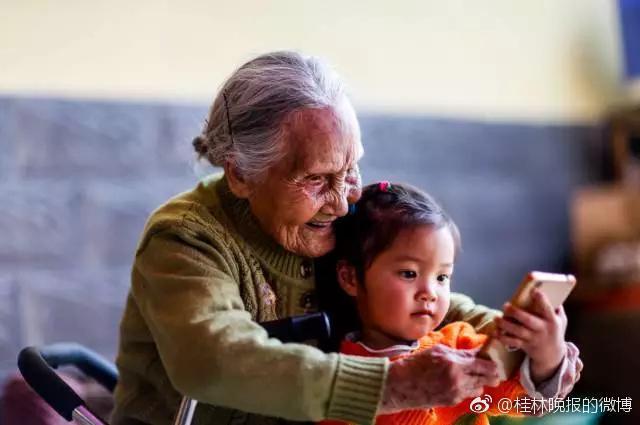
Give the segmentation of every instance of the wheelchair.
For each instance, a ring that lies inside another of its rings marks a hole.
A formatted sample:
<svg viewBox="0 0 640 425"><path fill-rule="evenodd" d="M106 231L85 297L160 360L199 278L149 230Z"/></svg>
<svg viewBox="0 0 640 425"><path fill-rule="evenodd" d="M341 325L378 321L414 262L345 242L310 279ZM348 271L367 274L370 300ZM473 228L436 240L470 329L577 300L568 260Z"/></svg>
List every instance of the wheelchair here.
<svg viewBox="0 0 640 425"><path fill-rule="evenodd" d="M112 393L119 377L115 365L89 349L75 343L59 343L41 347L27 347L21 350L18 356L18 368L28 385L50 406L61 416L69 422L74 421L82 425L108 425L105 421L90 410L82 398L58 376L54 369L60 366L73 366L96 381ZM329 340L331 333L329 317L321 312L260 323L270 336L284 342L301 342L315 340L321 343ZM183 397L173 423L177 425L190 425L198 402L187 397Z"/></svg>

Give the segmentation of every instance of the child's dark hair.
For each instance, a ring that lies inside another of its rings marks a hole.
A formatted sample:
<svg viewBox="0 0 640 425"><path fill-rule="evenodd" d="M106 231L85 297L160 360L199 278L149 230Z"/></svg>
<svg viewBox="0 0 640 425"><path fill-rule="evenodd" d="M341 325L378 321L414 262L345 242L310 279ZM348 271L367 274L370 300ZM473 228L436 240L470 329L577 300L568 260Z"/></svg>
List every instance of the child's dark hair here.
<svg viewBox="0 0 640 425"><path fill-rule="evenodd" d="M422 191L408 184L381 182L364 187L361 199L355 205L355 210L347 216L339 220L336 226L336 253L338 259L345 260L355 267L360 282L363 282L364 272L378 255L390 246L401 230L422 225L432 226L437 229L447 226L454 240L456 252L460 249L460 235L457 227L453 221L437 202L430 196Z"/></svg>

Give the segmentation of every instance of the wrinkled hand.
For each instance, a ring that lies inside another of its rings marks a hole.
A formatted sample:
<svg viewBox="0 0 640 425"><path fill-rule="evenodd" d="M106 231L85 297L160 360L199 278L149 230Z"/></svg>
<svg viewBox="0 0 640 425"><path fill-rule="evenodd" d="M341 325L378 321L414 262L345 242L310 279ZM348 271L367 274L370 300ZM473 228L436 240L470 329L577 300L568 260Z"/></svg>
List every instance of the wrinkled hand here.
<svg viewBox="0 0 640 425"><path fill-rule="evenodd" d="M498 333L496 335L501 342L510 347L521 349L531 358L531 377L536 384L541 382L551 377L560 365L567 351L567 346L565 342L565 335L567 324L567 318L562 306L554 310L545 294L538 290L534 290L532 294L532 303L530 311L525 310L514 306L509 303L505 304L503 318L496 319Z"/></svg>
<svg viewBox="0 0 640 425"><path fill-rule="evenodd" d="M458 350L442 345L437 345L432 348L411 356L395 361L391 364L378 414L387 414L402 410L417 408L430 408L436 406L454 405L469 397L481 396L484 386L494 386L499 383L496 365L491 361L475 357L478 349L470 350Z"/></svg>

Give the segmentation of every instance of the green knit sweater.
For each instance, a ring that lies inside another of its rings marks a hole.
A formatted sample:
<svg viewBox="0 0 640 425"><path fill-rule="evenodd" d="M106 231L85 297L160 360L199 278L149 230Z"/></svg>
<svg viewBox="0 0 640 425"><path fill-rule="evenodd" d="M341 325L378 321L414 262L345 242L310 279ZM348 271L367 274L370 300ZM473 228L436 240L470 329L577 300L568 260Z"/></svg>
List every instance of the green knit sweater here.
<svg viewBox="0 0 640 425"><path fill-rule="evenodd" d="M250 212L248 203L233 196L224 177L212 176L193 189L174 198L153 213L147 223L137 249L132 272L132 282L120 330L120 342L117 364L120 374L115 393L116 406L111 421L114 425L137 424L171 424L183 394L199 401L193 424L282 424L288 421L315 421L330 418L364 424L373 423L388 368L387 359L324 353L313 347L300 344L284 344L269 338L258 322L314 311L314 262L285 250L262 231ZM466 320L481 328L494 317L494 312L474 304L466 297L453 295L449 320Z"/></svg>

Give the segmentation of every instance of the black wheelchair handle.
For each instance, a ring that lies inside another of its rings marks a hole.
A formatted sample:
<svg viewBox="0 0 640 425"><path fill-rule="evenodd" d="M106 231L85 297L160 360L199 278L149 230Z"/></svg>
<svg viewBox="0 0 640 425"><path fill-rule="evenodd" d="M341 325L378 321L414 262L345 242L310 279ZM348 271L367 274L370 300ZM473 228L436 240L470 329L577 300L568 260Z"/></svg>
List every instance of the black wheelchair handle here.
<svg viewBox="0 0 640 425"><path fill-rule="evenodd" d="M77 368L85 374L95 380L111 392L114 391L117 381L118 375L116 367L111 363L95 352L77 343L55 343L41 348L40 353L49 366L56 368L59 366L72 365Z"/></svg>
<svg viewBox="0 0 640 425"><path fill-rule="evenodd" d="M49 365L42 356L37 347L26 347L20 351L18 358L18 367L25 380L35 392L47 402L54 410L68 421L72 420L73 411L86 403L76 394L74 390L65 383Z"/></svg>

